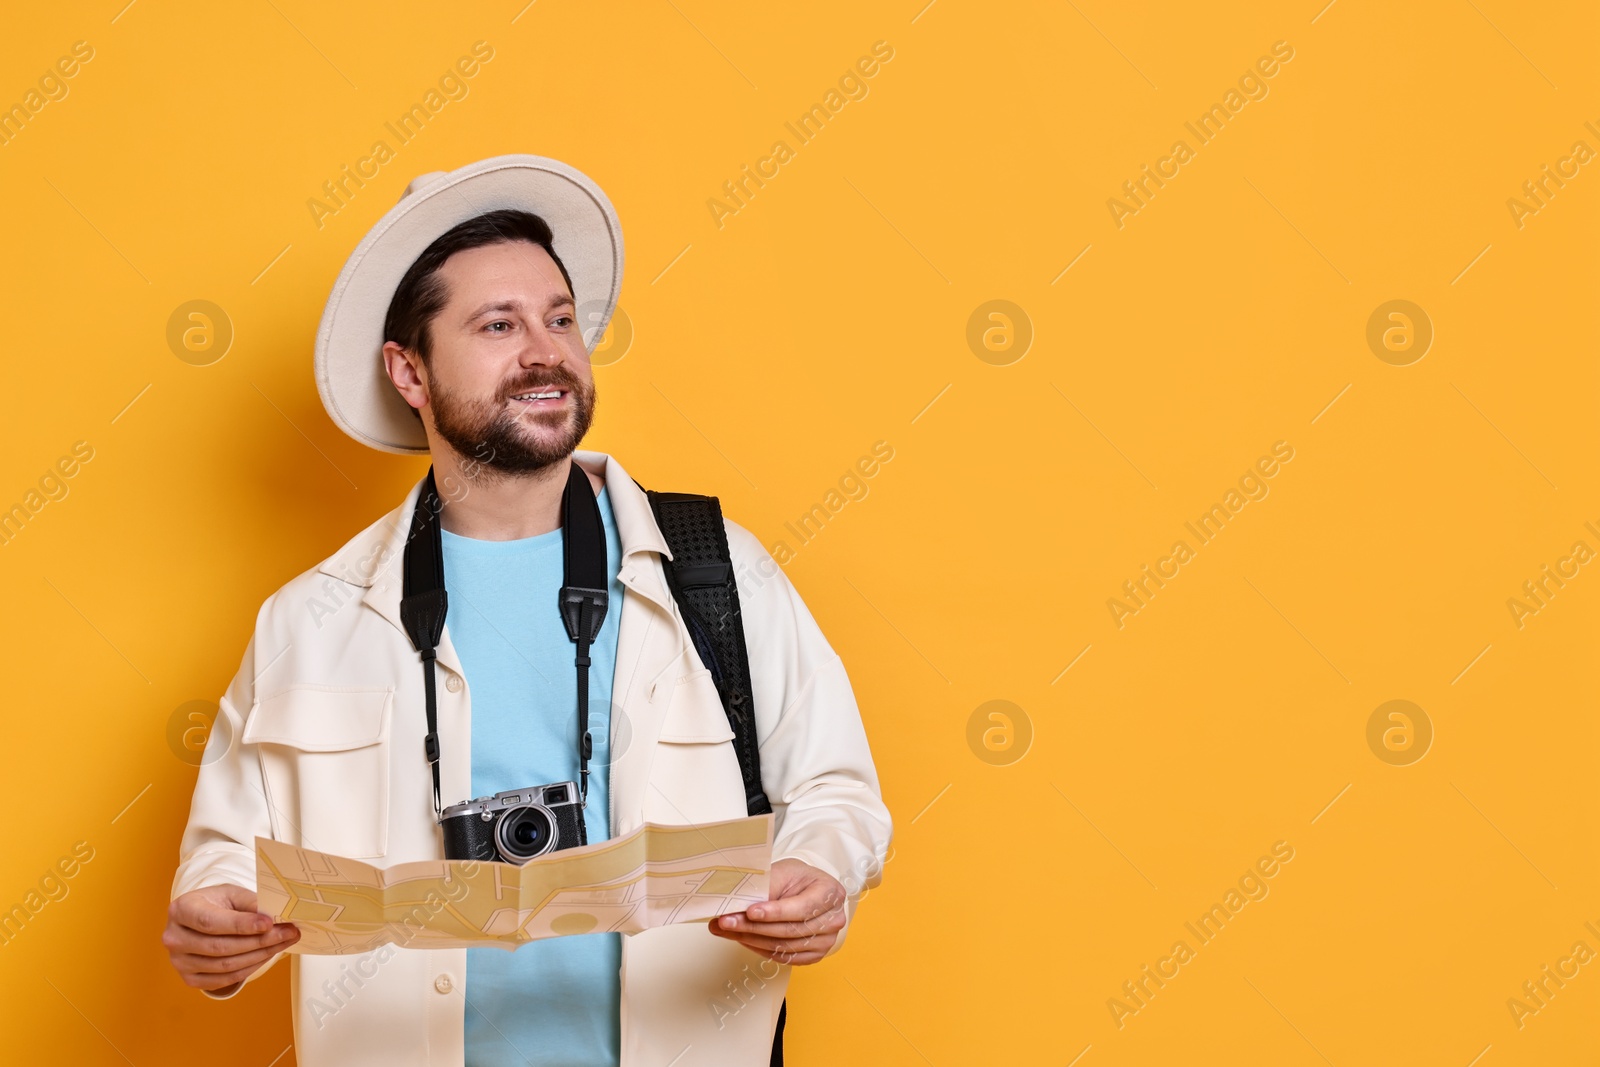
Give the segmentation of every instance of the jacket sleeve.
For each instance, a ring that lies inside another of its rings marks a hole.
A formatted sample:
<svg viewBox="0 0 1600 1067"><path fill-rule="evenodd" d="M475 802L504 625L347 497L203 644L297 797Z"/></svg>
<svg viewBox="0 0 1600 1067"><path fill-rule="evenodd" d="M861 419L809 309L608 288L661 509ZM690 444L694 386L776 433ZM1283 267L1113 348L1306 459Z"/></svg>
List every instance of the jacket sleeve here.
<svg viewBox="0 0 1600 1067"><path fill-rule="evenodd" d="M763 785L777 817L773 859L794 858L833 875L847 890L846 930L861 894L879 884L892 835L892 821L881 791L861 716L844 666L783 571L751 533L734 523L726 522L750 660Z"/></svg>
<svg viewBox="0 0 1600 1067"><path fill-rule="evenodd" d="M239 671L220 700L218 713L207 741L193 793L188 821L180 842L178 865L169 898L173 899L196 889L229 883L254 891L256 887L254 837L273 837L260 763L253 747L241 742L245 720L255 702L256 661L261 630L259 614L256 631L247 645ZM286 954L279 952L240 983L218 990L202 990L213 999L228 999L271 968Z"/></svg>

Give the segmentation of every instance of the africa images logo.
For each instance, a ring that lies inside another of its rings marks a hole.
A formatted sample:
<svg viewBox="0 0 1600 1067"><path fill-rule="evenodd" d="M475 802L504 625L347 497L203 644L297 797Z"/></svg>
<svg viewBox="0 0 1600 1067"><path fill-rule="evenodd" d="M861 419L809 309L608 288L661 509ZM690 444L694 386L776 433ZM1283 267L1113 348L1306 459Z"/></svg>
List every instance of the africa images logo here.
<svg viewBox="0 0 1600 1067"><path fill-rule="evenodd" d="M1286 40L1274 42L1270 55L1262 55L1237 81L1237 88L1230 87L1219 103L1215 103L1193 121L1184 123L1184 128L1197 140L1194 147L1181 137L1173 143L1168 154L1156 159L1154 166L1143 164L1140 175L1123 183L1123 199L1113 196L1105 202L1112 221L1119 230L1124 228L1126 218L1138 214L1167 182L1177 177L1184 166L1196 158L1199 148L1211 143L1250 102L1264 100L1271 91L1267 81L1279 73L1281 66L1293 60L1296 52Z"/></svg>
<svg viewBox="0 0 1600 1067"><path fill-rule="evenodd" d="M1295 457L1295 449L1286 440L1274 442L1271 454L1262 456L1237 479L1237 488L1230 487L1219 502L1214 503L1196 519L1185 523L1184 527L1196 542L1196 547L1181 539L1174 542L1168 554L1149 564L1143 565L1141 574L1123 583L1123 597L1114 596L1107 599L1106 606L1117 629L1124 629L1127 618L1141 612L1167 583L1180 575L1182 566L1197 558L1198 548L1210 544L1249 503L1266 499L1271 490L1268 481Z"/></svg>

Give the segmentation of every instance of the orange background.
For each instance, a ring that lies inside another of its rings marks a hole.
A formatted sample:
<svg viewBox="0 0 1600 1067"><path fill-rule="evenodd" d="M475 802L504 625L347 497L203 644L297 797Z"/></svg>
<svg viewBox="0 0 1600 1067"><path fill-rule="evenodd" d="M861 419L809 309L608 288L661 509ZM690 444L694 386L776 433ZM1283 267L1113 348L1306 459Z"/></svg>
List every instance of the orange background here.
<svg viewBox="0 0 1600 1067"><path fill-rule="evenodd" d="M646 486L719 493L734 520L796 551L785 567L851 670L897 827L894 855L841 956L794 976L789 1046L795 1063L1578 1064L1599 1052L1600 964L1589 962L1520 1027L1506 1003L1582 943L1600 953L1594 645L1600 580L1589 563L1519 626L1507 602L1581 542L1600 552L1593 325L1598 176L1585 164L1532 215L1507 206L1579 141L1600 150L1594 11L1585 5L1265 3L1141 10L1110 4L829 3L786 11L686 0L616 4L170 4L113 2L12 12L0 48L0 104L20 101L79 40L94 54L0 151L9 240L0 268L10 348L0 507L20 502L79 440L94 454L0 551L5 650L12 666L0 907L20 902L79 840L94 854L0 953L19 1058L117 1064L293 1063L284 968L224 1004L181 986L158 940L195 772L168 743L169 724L188 701L215 701L236 669L261 600L398 502L425 463L364 450L329 423L311 380L311 340L342 261L414 175L512 151L555 156L593 176L619 208L628 244L622 302L635 336L604 368L593 447L615 453ZM315 223L307 203L481 40L495 55L338 213ZM197 298L223 308L235 336L222 358L198 367L168 347L168 316ZM1281 840L1294 852L1209 945L1185 930ZM1185 530L1281 440L1294 454L1206 545ZM894 54L807 144L785 130L881 40ZM894 455L807 545L785 533L881 440ZM1294 53L1208 144L1186 130L1282 40ZM1415 303L1434 331L1428 351L1369 349L1368 318L1392 299ZM1120 628L1106 602L1183 539L1194 555ZM1107 203L1182 138L1194 155L1119 228ZM707 202L783 139L793 158L720 227ZM1388 700L1412 702L1412 748L1368 747L1368 719ZM1194 954L1142 1007L1122 991L1181 940ZM968 323L992 299L1015 305L999 319Z"/></svg>

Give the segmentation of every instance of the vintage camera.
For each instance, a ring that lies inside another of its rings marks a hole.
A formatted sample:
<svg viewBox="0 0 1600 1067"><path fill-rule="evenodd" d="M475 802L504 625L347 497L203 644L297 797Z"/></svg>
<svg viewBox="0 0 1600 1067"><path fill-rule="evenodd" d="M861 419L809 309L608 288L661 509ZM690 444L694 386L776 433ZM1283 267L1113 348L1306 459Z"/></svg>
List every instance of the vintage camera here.
<svg viewBox="0 0 1600 1067"><path fill-rule="evenodd" d="M445 807L440 817L446 860L501 861L521 865L538 856L587 844L583 812L576 784L571 781L506 791Z"/></svg>

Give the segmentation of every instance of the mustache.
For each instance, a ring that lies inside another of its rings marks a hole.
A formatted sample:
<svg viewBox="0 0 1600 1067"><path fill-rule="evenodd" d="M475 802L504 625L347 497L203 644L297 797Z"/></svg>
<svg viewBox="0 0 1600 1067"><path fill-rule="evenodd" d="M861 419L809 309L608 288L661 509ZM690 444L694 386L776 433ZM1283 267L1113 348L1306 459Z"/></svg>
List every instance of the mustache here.
<svg viewBox="0 0 1600 1067"><path fill-rule="evenodd" d="M580 380L570 372L558 367L550 370L541 375L531 375L519 380L503 390L503 399L523 393L553 388L561 388L573 394L582 395L584 389Z"/></svg>

